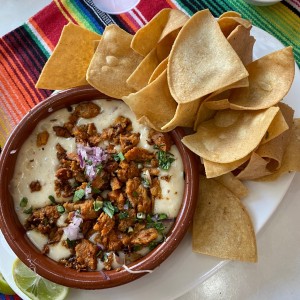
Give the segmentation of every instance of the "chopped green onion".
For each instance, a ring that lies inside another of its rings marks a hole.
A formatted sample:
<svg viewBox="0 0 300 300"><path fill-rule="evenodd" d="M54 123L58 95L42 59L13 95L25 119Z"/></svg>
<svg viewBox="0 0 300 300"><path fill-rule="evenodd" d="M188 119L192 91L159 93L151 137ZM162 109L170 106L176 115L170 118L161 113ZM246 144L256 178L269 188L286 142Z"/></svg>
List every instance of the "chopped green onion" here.
<svg viewBox="0 0 300 300"><path fill-rule="evenodd" d="M76 190L73 197L73 202L76 202L82 199L85 195L85 190L83 189L78 189L80 190Z"/></svg>
<svg viewBox="0 0 300 300"><path fill-rule="evenodd" d="M65 212L65 208L61 205L58 205L57 207L57 211L61 214L63 214Z"/></svg>
<svg viewBox="0 0 300 300"><path fill-rule="evenodd" d="M139 219L145 219L146 217L145 213L141 212L138 212L136 216L138 220Z"/></svg>
<svg viewBox="0 0 300 300"><path fill-rule="evenodd" d="M23 210L23 213L28 214L32 214L32 212L33 210L31 206L30 208Z"/></svg>
<svg viewBox="0 0 300 300"><path fill-rule="evenodd" d="M54 196L50 195L48 197L50 201L54 204L56 204L56 200L55 200Z"/></svg>
<svg viewBox="0 0 300 300"><path fill-rule="evenodd" d="M21 200L19 205L21 206L19 207L26 207L28 202L28 198L27 197L23 197Z"/></svg>

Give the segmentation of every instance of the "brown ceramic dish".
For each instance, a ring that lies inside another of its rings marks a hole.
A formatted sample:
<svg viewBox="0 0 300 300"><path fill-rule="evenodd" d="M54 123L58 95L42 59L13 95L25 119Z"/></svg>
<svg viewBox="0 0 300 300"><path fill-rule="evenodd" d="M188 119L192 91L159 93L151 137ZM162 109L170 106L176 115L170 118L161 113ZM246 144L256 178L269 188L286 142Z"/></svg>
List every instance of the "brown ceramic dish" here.
<svg viewBox="0 0 300 300"><path fill-rule="evenodd" d="M27 237L25 230L19 221L14 209L14 203L9 191L9 184L13 175L18 152L13 150L18 150L40 120L46 117L50 111L55 111L72 104L95 99L110 98L90 87L84 87L65 91L52 96L38 105L27 114L13 131L3 149L0 159L0 219L1 229L8 243L17 256L27 265L35 268L38 274L52 281L69 287L89 289L97 289L108 288L124 284L139 278L147 273L132 274L123 269L119 271L114 270L105 272L107 276L103 276L100 272L77 272L76 270L67 268L59 264L41 253L31 242ZM166 241L161 244L148 254L142 258L129 265L132 270L152 270L161 264L176 248L184 236L190 225L196 202L198 185L198 161L194 154L187 149L181 142L184 132L180 129L175 129L171 134L183 159L185 175L185 190L182 205L174 225L168 234Z"/></svg>

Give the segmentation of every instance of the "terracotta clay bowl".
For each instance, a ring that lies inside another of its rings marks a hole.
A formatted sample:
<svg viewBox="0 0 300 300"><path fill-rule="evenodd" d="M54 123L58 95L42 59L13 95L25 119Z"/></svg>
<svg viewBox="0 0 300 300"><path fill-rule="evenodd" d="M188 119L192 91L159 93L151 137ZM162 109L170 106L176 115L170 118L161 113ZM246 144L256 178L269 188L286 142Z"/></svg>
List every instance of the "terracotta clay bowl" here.
<svg viewBox="0 0 300 300"><path fill-rule="evenodd" d="M9 184L13 176L18 150L35 127L39 121L48 116L49 112L55 111L83 101L87 101L95 99L108 99L109 97L88 86L80 88L70 89L51 96L39 104L27 113L11 134L4 147L0 159L0 222L2 232L8 243L17 256L28 266L35 269L38 274L52 281L69 287L89 289L96 289L109 288L130 282L146 274L145 272L136 274L130 273L122 268L120 271L104 271L105 275L99 271L83 272L79 272L73 269L67 268L44 255L31 243L26 234L25 230L19 221L14 209L14 203L9 191ZM178 215L173 226L167 236L166 240L142 258L129 265L130 269L135 270L153 270L167 259L167 258L175 249L183 238L188 229L191 222L196 203L198 188L198 158L182 144L181 140L185 132L181 129L175 129L171 133L173 139L179 150L183 160L185 176L185 189L182 204Z"/></svg>

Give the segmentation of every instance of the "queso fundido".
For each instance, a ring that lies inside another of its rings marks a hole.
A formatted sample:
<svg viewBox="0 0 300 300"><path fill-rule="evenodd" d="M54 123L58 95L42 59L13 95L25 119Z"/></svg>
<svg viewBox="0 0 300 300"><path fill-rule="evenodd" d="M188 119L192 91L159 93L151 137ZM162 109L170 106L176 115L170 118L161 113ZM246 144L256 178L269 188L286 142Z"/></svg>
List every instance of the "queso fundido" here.
<svg viewBox="0 0 300 300"><path fill-rule="evenodd" d="M116 100L96 100L61 109L55 112L49 112L49 116L40 122L18 152L18 156L13 178L10 187L18 217L25 228L28 236L35 246L52 259L77 270L106 270L117 269L142 257L162 242L180 210L184 187L183 166L180 154L167 133L159 133L137 122L135 116L123 102Z"/></svg>

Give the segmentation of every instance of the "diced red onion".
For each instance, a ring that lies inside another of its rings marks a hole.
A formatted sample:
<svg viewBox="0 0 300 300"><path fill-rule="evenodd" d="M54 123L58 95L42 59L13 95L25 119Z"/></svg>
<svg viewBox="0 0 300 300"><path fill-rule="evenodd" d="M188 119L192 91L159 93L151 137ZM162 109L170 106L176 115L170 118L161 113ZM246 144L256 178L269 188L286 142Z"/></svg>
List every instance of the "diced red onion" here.
<svg viewBox="0 0 300 300"><path fill-rule="evenodd" d="M72 240L77 240L83 238L83 234L80 231L80 226L83 221L83 220L78 212L75 212L75 213L71 221L68 226L63 229L65 234L69 240L74 241Z"/></svg>
<svg viewBox="0 0 300 300"><path fill-rule="evenodd" d="M90 181L91 181L95 178L96 174L96 168L104 162L106 162L108 158L108 156L103 148L99 147L93 147L85 146L81 144L77 144L77 152L79 159L80 163L80 167L85 170L86 175L89 177Z"/></svg>

